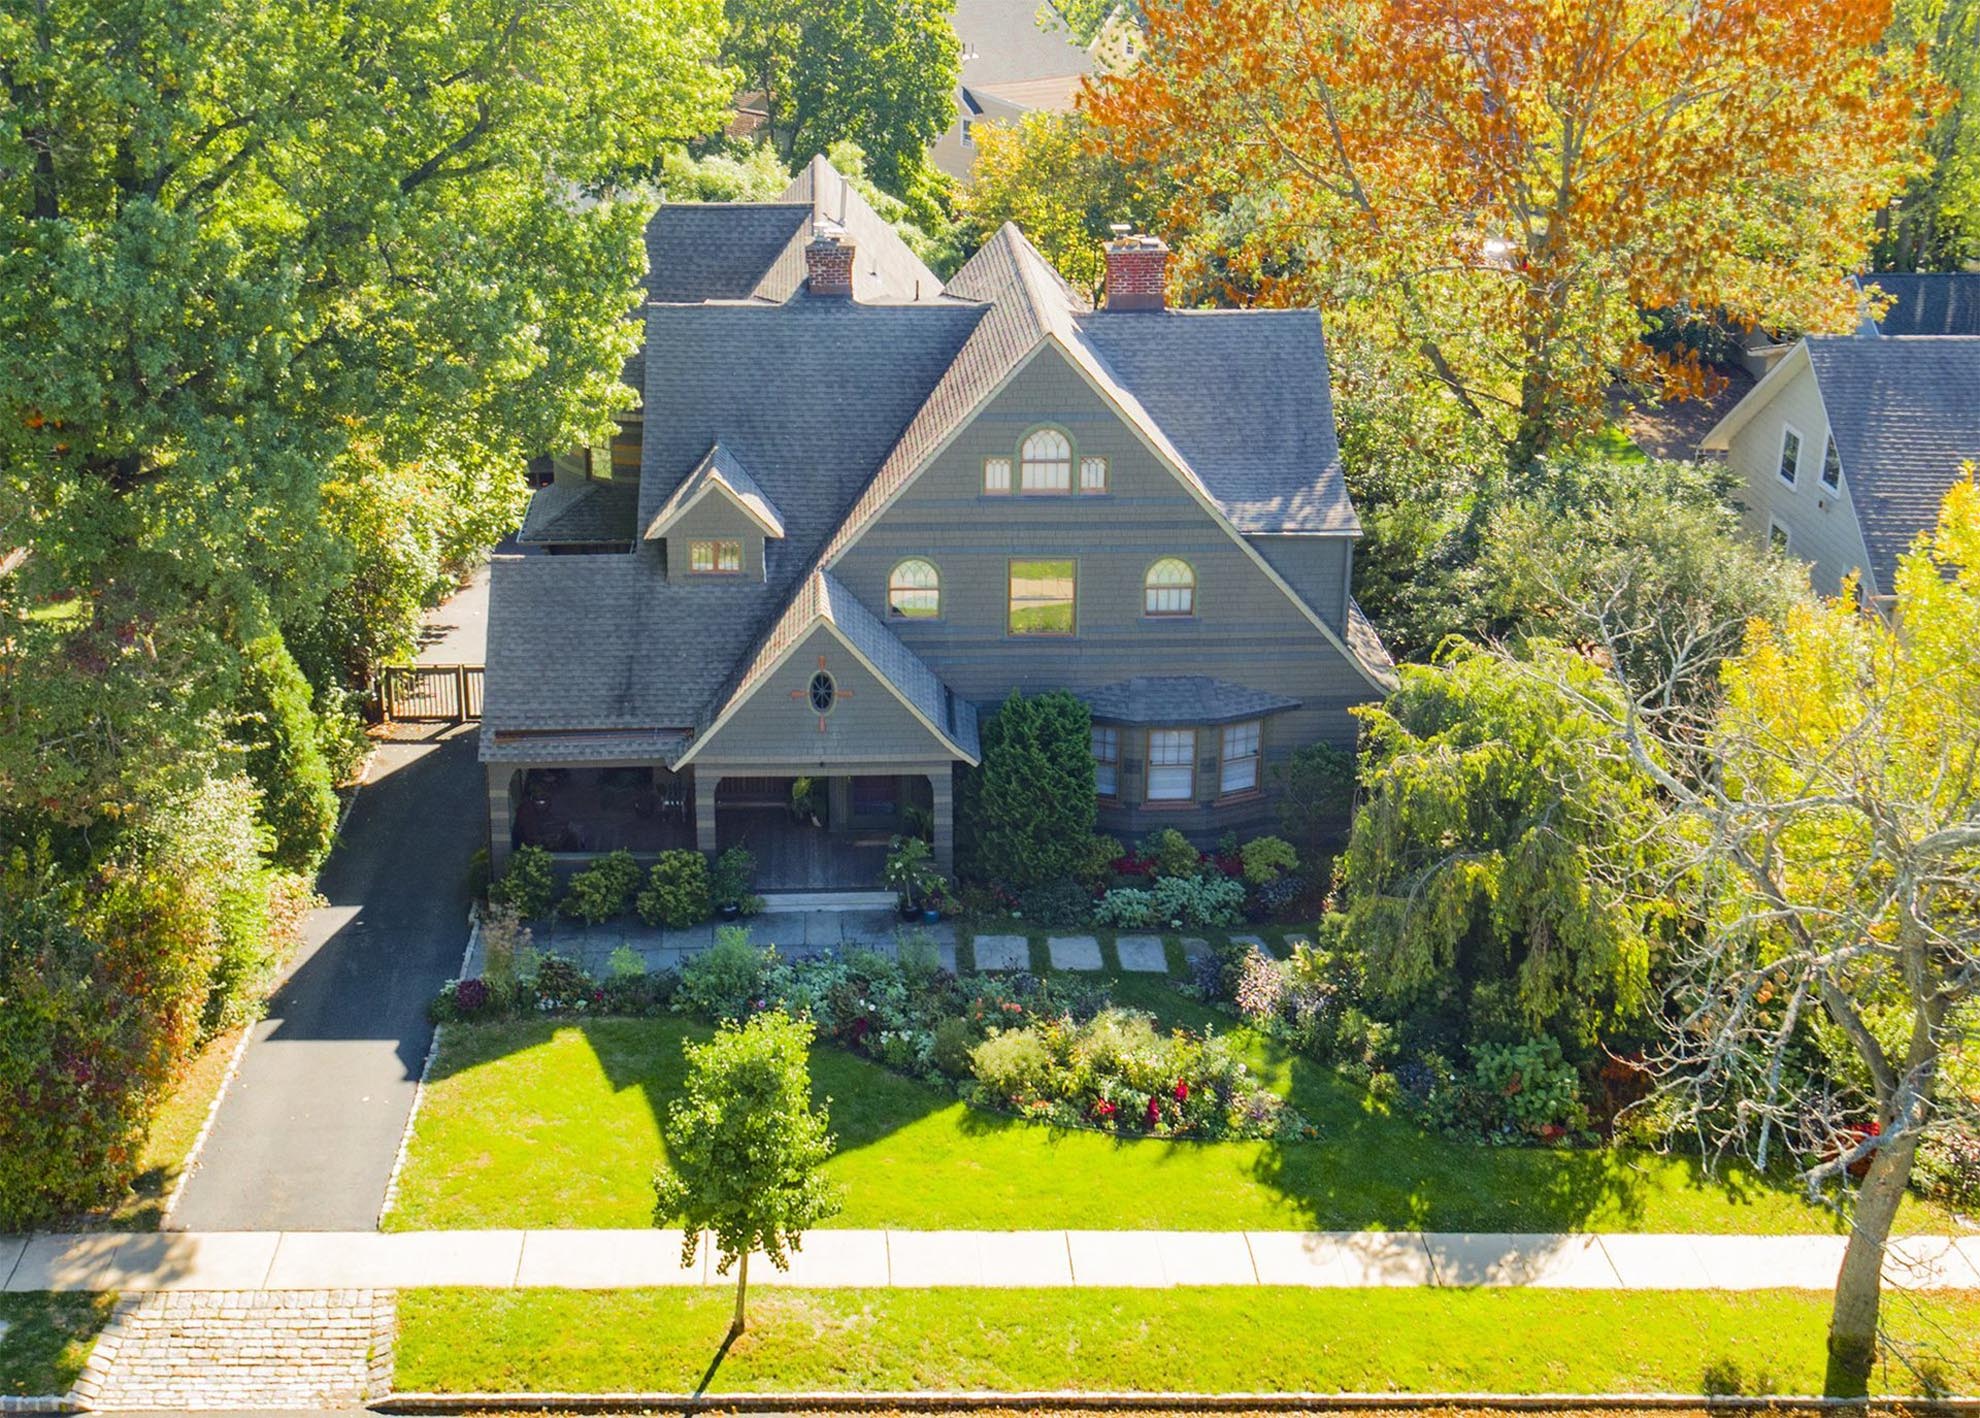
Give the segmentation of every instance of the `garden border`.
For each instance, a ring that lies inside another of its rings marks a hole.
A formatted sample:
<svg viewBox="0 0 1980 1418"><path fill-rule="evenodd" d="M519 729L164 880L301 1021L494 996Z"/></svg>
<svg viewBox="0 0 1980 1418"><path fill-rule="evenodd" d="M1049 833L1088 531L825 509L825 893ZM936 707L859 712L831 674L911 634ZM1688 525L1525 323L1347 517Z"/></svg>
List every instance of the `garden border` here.
<svg viewBox="0 0 1980 1418"><path fill-rule="evenodd" d="M397 1202L400 1186L431 1072L441 1047L444 1023L435 1023L427 1051L374 1225L374 1229L381 1229ZM465 978L468 962L472 959L483 929L478 905L471 904L468 911L469 933L455 979Z"/></svg>

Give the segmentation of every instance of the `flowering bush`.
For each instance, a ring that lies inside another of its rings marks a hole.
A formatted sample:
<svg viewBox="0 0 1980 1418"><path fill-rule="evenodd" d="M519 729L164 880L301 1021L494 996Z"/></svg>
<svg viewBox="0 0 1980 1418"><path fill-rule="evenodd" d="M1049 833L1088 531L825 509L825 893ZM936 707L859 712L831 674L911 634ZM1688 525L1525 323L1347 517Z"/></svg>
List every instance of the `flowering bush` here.
<svg viewBox="0 0 1980 1418"><path fill-rule="evenodd" d="M1247 950L1241 965L1234 999L1240 1013L1248 1021L1277 1020L1287 989L1287 974L1281 963L1253 945Z"/></svg>

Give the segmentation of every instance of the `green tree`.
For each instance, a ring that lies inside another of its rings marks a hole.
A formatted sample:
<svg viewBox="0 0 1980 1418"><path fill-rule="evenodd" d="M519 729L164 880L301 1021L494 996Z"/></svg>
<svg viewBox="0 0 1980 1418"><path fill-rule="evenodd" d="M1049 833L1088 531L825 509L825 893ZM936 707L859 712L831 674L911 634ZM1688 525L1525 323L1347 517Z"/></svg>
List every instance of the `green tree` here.
<svg viewBox="0 0 1980 1418"><path fill-rule="evenodd" d="M1925 46L1935 78L1954 96L1925 135L1924 147L1931 160L1931 169L1908 184L1896 202L1881 215L1876 264L1882 270L1956 271L1980 257L1980 0L1898 0L1890 42L1899 47Z"/></svg>
<svg viewBox="0 0 1980 1418"><path fill-rule="evenodd" d="M727 33L721 56L741 74L743 97L762 104L770 140L785 163L801 162L845 139L859 144L871 163L873 177L883 187L904 198L923 176L926 150L952 123L960 70L959 47L951 22L954 0L726 0Z"/></svg>
<svg viewBox="0 0 1980 1418"><path fill-rule="evenodd" d="M724 1025L708 1043L685 1045L687 1068L682 1095L670 1106L665 1131L670 1165L655 1177L655 1226L683 1225L683 1267L694 1262L701 1230L711 1232L721 1275L735 1265L738 1276L731 1340L744 1331L749 1257L763 1252L781 1271L807 1231L837 1212L840 1200L819 1171L833 1150L826 1106L812 1106L808 1062L813 1026L778 1012L767 1012L738 1025Z"/></svg>
<svg viewBox="0 0 1980 1418"><path fill-rule="evenodd" d="M1648 870L1639 845L1652 818L1650 780L1613 752L1605 723L1576 700L1610 694L1600 670L1571 651L1543 644L1532 647L1533 659L1573 689L1564 691L1482 649L1458 642L1435 666L1402 666L1400 687L1384 704L1364 709L1363 796L1341 864L1347 935L1364 956L1372 985L1401 1004L1442 997L1471 1007L1480 989L1507 992L1527 1026L1557 1028L1569 1043L1586 1044L1603 1029L1642 1015L1660 914L1656 901L1631 901L1619 888L1621 865Z"/></svg>
<svg viewBox="0 0 1980 1418"><path fill-rule="evenodd" d="M1096 822L1097 800L1091 742L1091 714L1086 705L1068 692L1056 691L1028 698L1014 691L981 730L983 752L979 769L968 777L963 806L964 827L978 875L1016 891L1077 876Z"/></svg>
<svg viewBox="0 0 1980 1418"><path fill-rule="evenodd" d="M321 728L310 704L310 688L277 632L254 638L244 648L244 681L235 733L244 750L245 768L262 793L261 815L274 836L273 860L299 873L312 873L328 851L340 808L321 745Z"/></svg>

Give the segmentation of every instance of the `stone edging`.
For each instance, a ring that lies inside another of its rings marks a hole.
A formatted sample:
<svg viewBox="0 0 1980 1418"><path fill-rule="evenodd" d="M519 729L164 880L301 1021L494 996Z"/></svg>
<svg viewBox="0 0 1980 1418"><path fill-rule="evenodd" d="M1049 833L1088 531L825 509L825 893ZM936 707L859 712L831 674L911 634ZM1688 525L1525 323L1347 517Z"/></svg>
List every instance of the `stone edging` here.
<svg viewBox="0 0 1980 1418"><path fill-rule="evenodd" d="M255 1018L244 1024L225 1071L196 1136L181 1165L178 1177L159 1214L157 1229L163 1231L170 1229L170 1221L194 1172L217 1119L221 1105L242 1065L247 1049L262 1018L258 1011Z"/></svg>
<svg viewBox="0 0 1980 1418"><path fill-rule="evenodd" d="M531 1393L396 1394L368 1405L374 1413L401 1415L455 1415L495 1411L534 1411L550 1413L660 1412L970 1412L982 1410L1126 1411L1143 1410L1322 1412L1330 1410L1460 1409L1508 1412L1735 1411L1774 1413L1804 1410L1843 1410L1886 1413L1980 1413L1980 1396L1909 1400L1894 1398L1861 1399L1783 1395L1602 1394L1388 1393L1205 1393L1051 1391L819 1392L627 1393L605 1394Z"/></svg>
<svg viewBox="0 0 1980 1418"><path fill-rule="evenodd" d="M73 1414L83 1411L80 1404L65 1396L18 1396L0 1395L0 1414L10 1415L21 1414Z"/></svg>
<svg viewBox="0 0 1980 1418"><path fill-rule="evenodd" d="M138 1303L136 1295L125 1295L118 1299L107 1322L98 1335L78 1377L70 1392L70 1397L81 1409L88 1409L98 1394L101 1382L115 1363L122 1346L128 1316Z"/></svg>
<svg viewBox="0 0 1980 1418"><path fill-rule="evenodd" d="M378 1213L377 1224L382 1228L386 1218L396 1205L402 1174L406 1164L430 1074L440 1048L444 1024L436 1024L422 1068ZM470 931L455 978L463 978L482 931L478 906L470 905L468 916Z"/></svg>

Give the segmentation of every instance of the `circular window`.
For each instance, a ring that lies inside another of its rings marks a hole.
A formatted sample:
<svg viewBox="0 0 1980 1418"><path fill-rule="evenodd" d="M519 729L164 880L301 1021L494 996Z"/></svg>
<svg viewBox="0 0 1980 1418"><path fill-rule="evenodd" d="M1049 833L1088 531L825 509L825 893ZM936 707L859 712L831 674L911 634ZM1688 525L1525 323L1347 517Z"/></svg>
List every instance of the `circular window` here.
<svg viewBox="0 0 1980 1418"><path fill-rule="evenodd" d="M822 715L830 712L834 705L836 697L836 687L832 675L821 669L811 679L808 690L809 701L813 710Z"/></svg>

